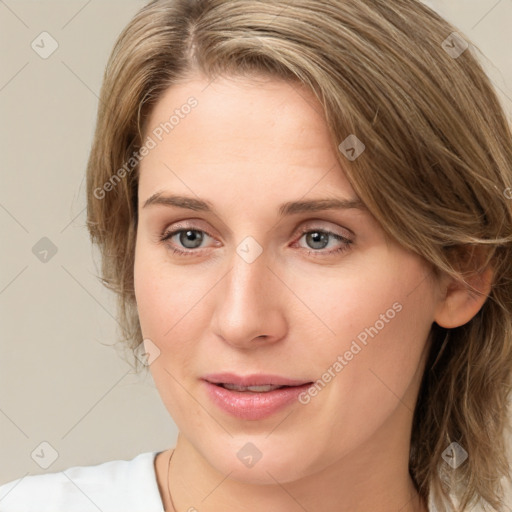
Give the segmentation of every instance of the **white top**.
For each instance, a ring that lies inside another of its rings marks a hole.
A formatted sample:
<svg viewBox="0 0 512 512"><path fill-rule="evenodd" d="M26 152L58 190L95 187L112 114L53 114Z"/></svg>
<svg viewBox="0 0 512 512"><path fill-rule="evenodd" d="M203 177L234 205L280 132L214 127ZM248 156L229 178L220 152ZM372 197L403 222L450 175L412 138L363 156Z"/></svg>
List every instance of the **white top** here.
<svg viewBox="0 0 512 512"><path fill-rule="evenodd" d="M154 465L154 459L159 452L146 452L138 455L130 461L120 460L106 462L92 466L72 467L60 472L26 476L0 486L0 512L165 512L158 487Z"/></svg>
<svg viewBox="0 0 512 512"><path fill-rule="evenodd" d="M146 452L138 455L129 461L123 460L111 461L92 466L75 466L59 472L36 475L28 475L0 486L0 512L165 512L158 487L154 464L155 457L159 452ZM429 512L437 512L429 496Z"/></svg>

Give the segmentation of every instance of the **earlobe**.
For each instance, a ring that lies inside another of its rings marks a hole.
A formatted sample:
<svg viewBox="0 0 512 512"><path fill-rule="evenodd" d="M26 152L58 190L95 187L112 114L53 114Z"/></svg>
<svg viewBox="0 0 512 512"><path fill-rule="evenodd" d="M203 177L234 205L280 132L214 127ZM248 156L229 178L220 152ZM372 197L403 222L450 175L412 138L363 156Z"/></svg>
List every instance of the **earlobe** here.
<svg viewBox="0 0 512 512"><path fill-rule="evenodd" d="M470 277L466 277L466 283L458 281L451 277L446 276L441 284L442 298L439 303L434 320L440 326L446 328L453 328L461 326L470 321L479 311L487 299L490 293L492 284L493 273L492 268L488 267L480 273L474 273Z"/></svg>

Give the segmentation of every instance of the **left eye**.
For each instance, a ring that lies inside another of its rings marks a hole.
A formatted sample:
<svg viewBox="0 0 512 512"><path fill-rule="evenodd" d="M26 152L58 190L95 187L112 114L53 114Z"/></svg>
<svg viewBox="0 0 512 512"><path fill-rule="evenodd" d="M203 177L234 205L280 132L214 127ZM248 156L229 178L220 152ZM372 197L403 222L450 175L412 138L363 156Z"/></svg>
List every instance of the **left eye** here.
<svg viewBox="0 0 512 512"><path fill-rule="evenodd" d="M310 247L314 249L324 249L328 244L330 239L334 239L342 241L346 240L345 238L339 235L327 231L315 230L313 231L308 231L304 233L301 238L305 236L305 239L308 244L312 244Z"/></svg>
<svg viewBox="0 0 512 512"><path fill-rule="evenodd" d="M324 230L308 230L303 232L299 240L305 237L306 243L315 250L306 250L308 254L321 257L343 252L348 249L352 242L353 241L339 234ZM332 239L340 243L338 247L331 250L323 251L320 249L325 249Z"/></svg>

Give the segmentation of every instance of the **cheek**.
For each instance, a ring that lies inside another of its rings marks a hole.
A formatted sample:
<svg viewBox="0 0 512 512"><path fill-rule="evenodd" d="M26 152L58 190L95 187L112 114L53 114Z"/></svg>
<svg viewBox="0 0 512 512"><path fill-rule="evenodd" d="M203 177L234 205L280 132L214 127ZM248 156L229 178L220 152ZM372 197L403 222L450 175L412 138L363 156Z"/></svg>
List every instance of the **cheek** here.
<svg viewBox="0 0 512 512"><path fill-rule="evenodd" d="M193 363L197 359L196 348L192 340L197 337L195 329L195 312L193 305L197 300L196 294L190 292L190 283L178 272L171 273L171 267L157 251L141 245L136 248L134 271L134 283L137 306L143 338L149 338L160 350L159 356L148 366L163 403L178 425L183 426L184 418L188 417L187 410L193 405L190 401L190 396L183 388L186 375L194 375Z"/></svg>
<svg viewBox="0 0 512 512"><path fill-rule="evenodd" d="M406 350L405 344L415 343L421 345L432 323L434 314L434 295L430 285L425 277L429 272L422 264L412 258L393 259L373 258L385 262L366 261L351 266L317 280L317 285L312 287L310 276L292 276L298 293L307 298L307 303L316 315L319 327L324 326L324 342L334 350L349 350L352 341L357 340L362 347L370 347L371 340L386 339L388 348L396 347Z"/></svg>
<svg viewBox="0 0 512 512"><path fill-rule="evenodd" d="M139 244L136 249L134 271L134 283L137 306L142 332L145 337L162 341L167 340L171 341L173 337L173 331L179 328L181 318L185 319L197 297L197 292L194 292L193 282L185 273L177 271L172 272L172 268L162 255L162 251Z"/></svg>
<svg viewBox="0 0 512 512"><path fill-rule="evenodd" d="M175 389L178 385L172 376L182 382L189 377L197 374L197 361L201 359L200 343L210 323L211 313L207 295L208 290L213 287L218 278L218 273L199 271L196 265L177 266L170 263L163 250L141 243L136 249L134 271L134 285L140 324L143 337L148 338L160 349L159 357L151 364L150 369L157 383L161 384L161 389Z"/></svg>
<svg viewBox="0 0 512 512"><path fill-rule="evenodd" d="M320 312L321 319L333 332L323 330L326 334L322 342L322 350L309 352L309 360L319 373L318 377L324 381L330 379L331 384L326 386L333 402L341 404L339 414L361 414L376 418L389 412L398 402L397 396L402 397L415 377L433 320L435 300L432 287L426 276L429 270L416 260L403 258L395 262L388 258L385 265L365 263L360 269L352 268L350 272L337 279L324 280L328 285L322 290L309 295L313 309ZM329 370L335 377L330 377Z"/></svg>

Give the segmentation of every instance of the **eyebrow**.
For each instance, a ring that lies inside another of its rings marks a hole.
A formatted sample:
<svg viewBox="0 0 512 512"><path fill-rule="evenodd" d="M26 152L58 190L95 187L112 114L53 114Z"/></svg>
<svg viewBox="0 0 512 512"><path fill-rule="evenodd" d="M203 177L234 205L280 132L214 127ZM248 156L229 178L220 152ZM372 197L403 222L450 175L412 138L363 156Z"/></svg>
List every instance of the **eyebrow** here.
<svg viewBox="0 0 512 512"><path fill-rule="evenodd" d="M359 199L326 198L303 201L294 201L283 203L279 208L279 215L282 217L299 213L338 209L336 210L353 209L367 210L363 202ZM163 195L162 192L157 192L148 198L144 203L143 208L153 205L162 205L172 207L177 207L197 211L214 212L213 205L208 201L203 200L191 197L175 195Z"/></svg>

